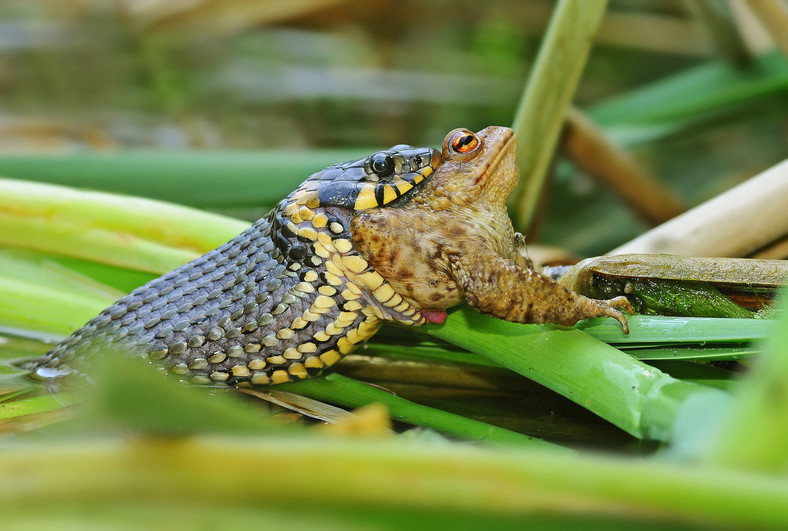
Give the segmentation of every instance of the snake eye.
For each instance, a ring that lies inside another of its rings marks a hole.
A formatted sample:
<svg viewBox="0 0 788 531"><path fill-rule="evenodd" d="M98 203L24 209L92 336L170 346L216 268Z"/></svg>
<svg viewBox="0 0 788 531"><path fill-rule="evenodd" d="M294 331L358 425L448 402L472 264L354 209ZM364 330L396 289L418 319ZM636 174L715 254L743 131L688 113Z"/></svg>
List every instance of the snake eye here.
<svg viewBox="0 0 788 531"><path fill-rule="evenodd" d="M393 172L395 166L394 161L390 155L383 153L376 153L371 156L369 160L369 166L370 170L380 177L385 177L389 175Z"/></svg>
<svg viewBox="0 0 788 531"><path fill-rule="evenodd" d="M453 134L449 142L451 149L457 153L466 154L473 152L479 147L480 143L475 134L467 130L460 130Z"/></svg>

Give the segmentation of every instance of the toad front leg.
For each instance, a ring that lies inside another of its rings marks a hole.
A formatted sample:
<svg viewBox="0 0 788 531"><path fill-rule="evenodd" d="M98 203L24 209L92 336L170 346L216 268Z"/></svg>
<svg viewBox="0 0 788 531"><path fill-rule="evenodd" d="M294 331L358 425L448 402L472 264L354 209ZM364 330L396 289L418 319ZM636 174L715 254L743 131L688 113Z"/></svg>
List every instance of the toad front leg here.
<svg viewBox="0 0 788 531"><path fill-rule="evenodd" d="M523 323L553 323L570 326L583 319L602 316L613 317L621 323L624 333L629 333L627 320L616 308L621 308L632 315L631 305L623 295L606 301L591 299L571 291L532 269L525 269L492 252L478 252L471 255L454 255L446 258L457 285L463 290L467 302L481 313L491 315L507 321Z"/></svg>

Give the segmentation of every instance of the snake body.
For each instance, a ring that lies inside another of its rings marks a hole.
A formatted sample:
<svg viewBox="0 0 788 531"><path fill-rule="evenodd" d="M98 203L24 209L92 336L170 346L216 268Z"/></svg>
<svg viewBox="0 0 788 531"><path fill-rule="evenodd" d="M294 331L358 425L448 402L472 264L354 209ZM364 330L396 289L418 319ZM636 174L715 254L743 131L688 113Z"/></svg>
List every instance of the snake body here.
<svg viewBox="0 0 788 531"><path fill-rule="evenodd" d="M269 213L231 241L185 265L146 284L116 302L29 366L35 376L46 379L80 371L94 353L115 346L137 354L193 383L270 384L303 379L321 372L375 333L383 318L411 325L425 322L417 308L403 300L354 248L349 226L354 215L370 209L405 202L433 172L442 159L438 150L400 145L358 160L332 166L309 177Z"/></svg>

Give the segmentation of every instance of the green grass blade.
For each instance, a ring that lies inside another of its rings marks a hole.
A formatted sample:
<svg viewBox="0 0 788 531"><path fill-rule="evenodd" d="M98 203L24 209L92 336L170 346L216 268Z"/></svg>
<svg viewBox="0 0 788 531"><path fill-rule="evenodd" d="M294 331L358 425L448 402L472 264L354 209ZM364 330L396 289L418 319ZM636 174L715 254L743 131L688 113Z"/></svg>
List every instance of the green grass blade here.
<svg viewBox="0 0 788 531"><path fill-rule="evenodd" d="M743 359L752 357L762 353L761 349L748 347L699 347L697 348L676 346L672 348L643 348L625 349L624 352L635 357L640 360L649 362L660 361L688 360L693 361L726 361Z"/></svg>
<svg viewBox="0 0 788 531"><path fill-rule="evenodd" d="M246 152L241 151L164 153L158 152L123 152L104 154L26 155L0 155L0 175L11 178L37 181L153 198L180 204L203 208L273 206L311 174L333 164L363 157L376 150L355 149L351 150L325 150Z"/></svg>
<svg viewBox="0 0 788 531"><path fill-rule="evenodd" d="M788 65L778 52L770 52L758 57L746 68L735 68L723 61L710 62L628 92L588 108L588 114L603 126L610 136L623 143L634 143L653 140L666 136L703 120L739 110L748 105L752 105L770 97L778 101L788 88Z"/></svg>
<svg viewBox="0 0 788 531"><path fill-rule="evenodd" d="M236 235L247 227L247 223L221 216L214 215L171 204L145 199L93 192L86 192L64 187L4 179L0 179L0 244L57 253L143 271L164 273L212 249Z"/></svg>
<svg viewBox="0 0 788 531"><path fill-rule="evenodd" d="M608 0L561 0L556 6L514 119L512 127L518 136L518 162L521 173L520 183L512 196L512 202L515 206L516 227L525 228L531 224L553 156L560 132L564 124L567 109L573 97L593 42L593 38L603 17Z"/></svg>
<svg viewBox="0 0 788 531"><path fill-rule="evenodd" d="M56 394L47 394L0 403L0 419L8 419L61 409L69 405L73 399L74 396L62 393Z"/></svg>
<svg viewBox="0 0 788 531"><path fill-rule="evenodd" d="M727 395L696 384L676 380L579 330L537 325L519 325L480 315L472 309L466 307L452 313L444 326L427 325L426 333L480 354L553 390L588 409L636 437L661 440L668 440L682 404L691 396L697 394L710 394L724 401Z"/></svg>
<svg viewBox="0 0 788 531"><path fill-rule="evenodd" d="M35 252L40 256L53 263L58 264L61 268L73 271L80 275L94 280L121 292L127 293L158 277L158 274L134 270L51 253Z"/></svg>
<svg viewBox="0 0 788 531"><path fill-rule="evenodd" d="M770 319L736 319L671 317L635 315L628 318L631 334L623 335L619 324L608 319L588 319L578 324L577 328L604 342L619 345L636 345L657 344L671 342L698 343L742 343L762 339L769 336L771 328Z"/></svg>
<svg viewBox="0 0 788 531"><path fill-rule="evenodd" d="M708 459L713 462L768 471L788 472L788 375L788 303L787 291L783 289L781 302L782 314L780 318L769 323L771 334L765 345L765 355L757 361L752 371L742 383L729 416L724 422L719 435L708 450Z"/></svg>
<svg viewBox="0 0 788 531"><path fill-rule="evenodd" d="M552 444L525 435L448 412L414 403L382 390L337 374L330 374L323 378L312 379L290 384L281 384L276 388L290 391L319 400L337 404L352 408L359 408L372 403L383 403L394 420L419 425L468 439L500 444L556 448Z"/></svg>
<svg viewBox="0 0 788 531"><path fill-rule="evenodd" d="M14 250L0 249L0 302L0 327L19 328L63 335L69 334L118 298L122 294L93 280L75 275L64 268L54 267L50 263L33 253L21 252Z"/></svg>

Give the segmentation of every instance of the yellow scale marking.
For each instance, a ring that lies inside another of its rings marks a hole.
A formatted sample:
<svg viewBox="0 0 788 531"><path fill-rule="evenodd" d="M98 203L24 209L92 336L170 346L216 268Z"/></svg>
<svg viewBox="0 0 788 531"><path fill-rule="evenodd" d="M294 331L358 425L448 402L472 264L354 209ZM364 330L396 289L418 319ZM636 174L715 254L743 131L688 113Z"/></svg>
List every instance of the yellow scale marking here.
<svg viewBox="0 0 788 531"><path fill-rule="evenodd" d="M335 322L334 322L327 324L325 331L328 335L337 335L342 333L344 327L341 327L337 326Z"/></svg>
<svg viewBox="0 0 788 531"><path fill-rule="evenodd" d="M333 255L332 260L326 261L325 265L327 272L338 277L344 276L344 272L339 265L335 264L333 260Z"/></svg>
<svg viewBox="0 0 788 531"><path fill-rule="evenodd" d="M379 288L375 289L373 293L377 300L382 302L386 302L394 296L395 292L394 288L389 284L382 284Z"/></svg>
<svg viewBox="0 0 788 531"><path fill-rule="evenodd" d="M317 242L313 244L314 253L321 258L327 259L332 255L321 243Z"/></svg>
<svg viewBox="0 0 788 531"><path fill-rule="evenodd" d="M295 359L299 359L302 357L302 353L300 352L296 349L291 347L291 348L286 349L283 354L284 359L288 359L292 360Z"/></svg>
<svg viewBox="0 0 788 531"><path fill-rule="evenodd" d="M259 359L252 359L247 365L249 369L254 370L258 370L263 369L266 365L267 364L265 360Z"/></svg>
<svg viewBox="0 0 788 531"><path fill-rule="evenodd" d="M280 329L276 334L276 337L281 340L290 339L295 333L292 329L288 328L282 328L284 329Z"/></svg>
<svg viewBox="0 0 788 531"><path fill-rule="evenodd" d="M318 194L315 190L307 198L305 202L305 205L309 208L313 209L319 207L320 205Z"/></svg>
<svg viewBox="0 0 788 531"><path fill-rule="evenodd" d="M321 315L310 310L305 310L301 317L304 320L310 322L314 322L320 319Z"/></svg>
<svg viewBox="0 0 788 531"><path fill-rule="evenodd" d="M371 271L357 276L356 281L365 286L371 290L375 290L383 284L384 280L381 275L373 271Z"/></svg>
<svg viewBox="0 0 788 531"><path fill-rule="evenodd" d="M241 377L245 377L251 375L250 371L247 366L243 365L237 365L232 367L231 371L234 376Z"/></svg>
<svg viewBox="0 0 788 531"><path fill-rule="evenodd" d="M361 188L354 205L354 210L365 210L379 206L376 201L374 192L375 190L375 185L367 184Z"/></svg>
<svg viewBox="0 0 788 531"><path fill-rule="evenodd" d="M323 331L316 332L313 336L314 339L320 342L324 342L329 340L330 336Z"/></svg>
<svg viewBox="0 0 788 531"><path fill-rule="evenodd" d="M312 220L314 216L314 212L307 207L305 206L304 206L299 209L298 213L302 220L306 220L307 221Z"/></svg>
<svg viewBox="0 0 788 531"><path fill-rule="evenodd" d="M356 300L360 298L359 294L354 293L348 289L346 289L342 291L340 295L345 299L349 301L354 300Z"/></svg>
<svg viewBox="0 0 788 531"><path fill-rule="evenodd" d="M310 283L305 281L301 282L295 286L295 290L304 293L313 293L315 290L314 286Z"/></svg>
<svg viewBox="0 0 788 531"><path fill-rule="evenodd" d="M312 305L318 308L330 308L335 305L335 301L331 298L324 295L318 295Z"/></svg>
<svg viewBox="0 0 788 531"><path fill-rule="evenodd" d="M339 353L335 350L330 350L323 353L319 356L320 360L328 366L332 365L338 361L341 357Z"/></svg>
<svg viewBox="0 0 788 531"><path fill-rule="evenodd" d="M367 268L368 264L363 258L357 255L347 255L340 258L342 265L350 271L354 273L360 273ZM338 255L333 255L332 260L334 260Z"/></svg>
<svg viewBox="0 0 788 531"><path fill-rule="evenodd" d="M314 241L318 238L318 232L314 229L310 227L303 227L297 230L297 235L308 239Z"/></svg>
<svg viewBox="0 0 788 531"><path fill-rule="evenodd" d="M362 290L361 289L358 285L353 282L349 281L348 280L345 284L348 290L355 294L360 296L362 294Z"/></svg>
<svg viewBox="0 0 788 531"><path fill-rule="evenodd" d="M318 292L321 294L328 296L332 296L336 294L337 290L331 286L325 285L318 287Z"/></svg>
<svg viewBox="0 0 788 531"><path fill-rule="evenodd" d="M298 377L298 378L302 379L307 378L308 374L305 367L303 363L295 363L288 368L288 372L294 376Z"/></svg>
<svg viewBox="0 0 788 531"><path fill-rule="evenodd" d="M304 328L308 325L308 321L306 320L301 316L302 317L297 317L290 326L291 329L296 330L300 330Z"/></svg>
<svg viewBox="0 0 788 531"><path fill-rule="evenodd" d="M391 185L387 184L384 187L384 204L387 204L397 198L397 193Z"/></svg>
<svg viewBox="0 0 788 531"><path fill-rule="evenodd" d="M336 250L342 253L349 253L352 249L352 244L349 240L342 238L333 240L333 244Z"/></svg>
<svg viewBox="0 0 788 531"><path fill-rule="evenodd" d="M335 250L331 236L322 231L317 233L318 242L326 248L329 252L334 252Z"/></svg>
<svg viewBox="0 0 788 531"><path fill-rule="evenodd" d="M400 194L401 195L402 195L414 187L413 186L412 184L408 182L403 180L403 181L397 183L396 186Z"/></svg>
<svg viewBox="0 0 788 531"><path fill-rule="evenodd" d="M257 385L267 385L270 383L270 379L267 374L261 372L253 375L251 379L251 383Z"/></svg>
<svg viewBox="0 0 788 531"><path fill-rule="evenodd" d="M344 336L339 339L337 343L337 347L342 355L350 353L355 347L355 344L350 341L347 336Z"/></svg>
<svg viewBox="0 0 788 531"><path fill-rule="evenodd" d="M284 383L290 381L290 377L286 370L277 370L272 373L271 378L271 382L275 384Z"/></svg>
<svg viewBox="0 0 788 531"><path fill-rule="evenodd" d="M350 311L361 310L362 306L358 301L352 300L353 301L348 301L343 304L343 309Z"/></svg>
<svg viewBox="0 0 788 531"><path fill-rule="evenodd" d="M312 356L305 360L305 367L310 368L321 368L325 366L324 362L320 358L316 356Z"/></svg>
<svg viewBox="0 0 788 531"><path fill-rule="evenodd" d="M403 300L401 296L397 293L395 293L393 297L389 300L384 303L384 305L388 307L392 307L392 308L400 304Z"/></svg>
<svg viewBox="0 0 788 531"><path fill-rule="evenodd" d="M343 284L343 280L342 277L344 276L340 276L330 273L326 272L324 274L327 282L333 286L339 286Z"/></svg>
<svg viewBox="0 0 788 531"><path fill-rule="evenodd" d="M299 345L297 348L298 351L304 353L311 353L316 351L317 350L317 346L313 343L309 342Z"/></svg>
<svg viewBox="0 0 788 531"><path fill-rule="evenodd" d="M344 328L352 324L358 315L358 312L340 312L339 316L335 320L336 325Z"/></svg>
<svg viewBox="0 0 788 531"><path fill-rule="evenodd" d="M312 219L312 225L316 228L323 228L327 226L328 220L327 215L320 213L315 215Z"/></svg>

